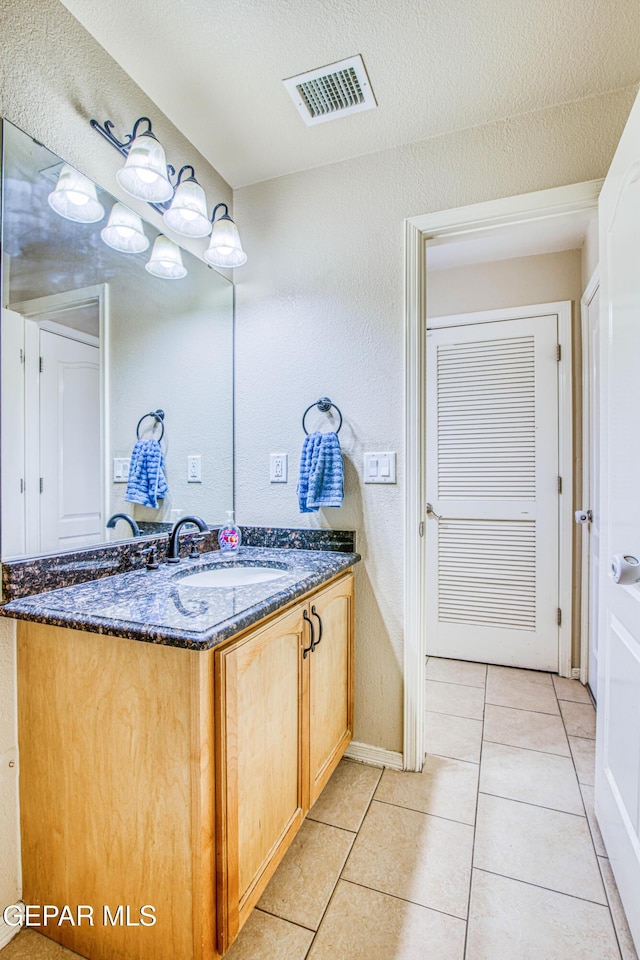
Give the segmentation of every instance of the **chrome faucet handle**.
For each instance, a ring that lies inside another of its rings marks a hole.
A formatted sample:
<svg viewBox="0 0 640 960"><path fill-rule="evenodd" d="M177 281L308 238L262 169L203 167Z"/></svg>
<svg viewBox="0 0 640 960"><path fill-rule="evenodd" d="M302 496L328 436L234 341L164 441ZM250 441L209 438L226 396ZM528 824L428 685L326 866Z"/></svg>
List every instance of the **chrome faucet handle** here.
<svg viewBox="0 0 640 960"><path fill-rule="evenodd" d="M197 545L204 540L204 535L199 536L193 536L190 541L190 551L188 555L190 559L199 559L200 555Z"/></svg>
<svg viewBox="0 0 640 960"><path fill-rule="evenodd" d="M159 566L157 553L158 547L154 544L135 552L137 556L146 557L146 563L145 565L147 570L154 570L159 569Z"/></svg>

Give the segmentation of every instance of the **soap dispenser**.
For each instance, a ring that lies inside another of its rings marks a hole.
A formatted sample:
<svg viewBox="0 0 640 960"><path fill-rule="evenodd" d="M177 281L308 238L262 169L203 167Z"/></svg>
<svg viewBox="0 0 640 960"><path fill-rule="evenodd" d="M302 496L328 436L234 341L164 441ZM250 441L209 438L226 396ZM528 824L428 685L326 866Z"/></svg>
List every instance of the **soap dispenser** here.
<svg viewBox="0 0 640 960"><path fill-rule="evenodd" d="M227 521L220 529L218 535L218 540L220 551L227 556L231 556L236 555L241 543L241 533L240 529L235 523L233 509L227 512Z"/></svg>

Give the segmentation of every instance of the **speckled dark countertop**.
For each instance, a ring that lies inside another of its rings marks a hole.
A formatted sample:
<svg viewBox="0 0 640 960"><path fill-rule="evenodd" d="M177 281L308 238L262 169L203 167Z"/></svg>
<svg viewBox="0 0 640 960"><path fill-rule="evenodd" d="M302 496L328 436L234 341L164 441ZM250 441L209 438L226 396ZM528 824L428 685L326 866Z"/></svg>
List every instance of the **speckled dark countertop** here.
<svg viewBox="0 0 640 960"><path fill-rule="evenodd" d="M0 615L143 641L200 650L208 649L238 633L347 569L360 560L358 553L275 548L241 547L236 558L226 559L217 551L201 555L196 561L186 559L175 565L164 563L155 571L140 569L13 600L0 609ZM206 588L180 584L187 575L220 566L263 566L283 570L282 576L269 582L233 587Z"/></svg>

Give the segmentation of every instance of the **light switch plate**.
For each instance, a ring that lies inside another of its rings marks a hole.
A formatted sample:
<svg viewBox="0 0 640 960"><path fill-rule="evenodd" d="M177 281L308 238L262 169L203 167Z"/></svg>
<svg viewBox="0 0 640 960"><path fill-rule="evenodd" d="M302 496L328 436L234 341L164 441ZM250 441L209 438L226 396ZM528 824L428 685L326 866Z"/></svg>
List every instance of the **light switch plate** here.
<svg viewBox="0 0 640 960"><path fill-rule="evenodd" d="M284 453L272 453L270 456L270 483L288 483L288 454Z"/></svg>
<svg viewBox="0 0 640 960"><path fill-rule="evenodd" d="M128 479L130 462L130 458L113 458L113 483L126 483Z"/></svg>
<svg viewBox="0 0 640 960"><path fill-rule="evenodd" d="M364 455L364 483L389 484L396 484L396 452L366 452Z"/></svg>

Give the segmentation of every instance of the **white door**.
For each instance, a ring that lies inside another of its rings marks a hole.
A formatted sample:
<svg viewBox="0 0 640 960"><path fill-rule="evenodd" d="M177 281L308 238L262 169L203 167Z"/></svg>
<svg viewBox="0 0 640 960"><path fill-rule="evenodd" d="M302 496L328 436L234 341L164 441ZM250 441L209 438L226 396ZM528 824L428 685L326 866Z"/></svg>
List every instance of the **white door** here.
<svg viewBox="0 0 640 960"><path fill-rule="evenodd" d="M49 552L85 546L104 540L103 522L101 513L100 446L100 367L98 347L46 331L40 330L40 355L42 359L40 378L40 447L41 507L40 512L41 552Z"/></svg>
<svg viewBox="0 0 640 960"><path fill-rule="evenodd" d="M558 527L558 317L549 315L430 329L427 341L427 499L434 509L427 515L427 652L437 656L554 671L558 670ZM474 314L464 319L492 315Z"/></svg>
<svg viewBox="0 0 640 960"><path fill-rule="evenodd" d="M640 949L640 584L616 583L609 574L612 557L619 554L640 556L640 97L633 109L602 190L599 209L601 289L601 423L600 570L598 676L598 711L596 753L596 812L636 946Z"/></svg>
<svg viewBox="0 0 640 960"><path fill-rule="evenodd" d="M25 484L25 427L24 404L25 383L24 318L14 311L2 308L1 355L2 360L1 379L2 392L1 403L1 436L2 486L1 529L2 555L4 559L24 555L26 548Z"/></svg>
<svg viewBox="0 0 640 960"><path fill-rule="evenodd" d="M586 422L584 426L587 437L585 447L587 474L589 481L585 486L584 509L591 510L591 521L583 527L583 536L587 537L586 560L588 567L586 575L587 595L585 628L588 634L588 683L595 698L597 699L598 613L600 529L599 488L600 452L600 380L599 375L600 353L600 292L598 286L584 306L583 367L585 375L583 385L585 396L584 412Z"/></svg>

